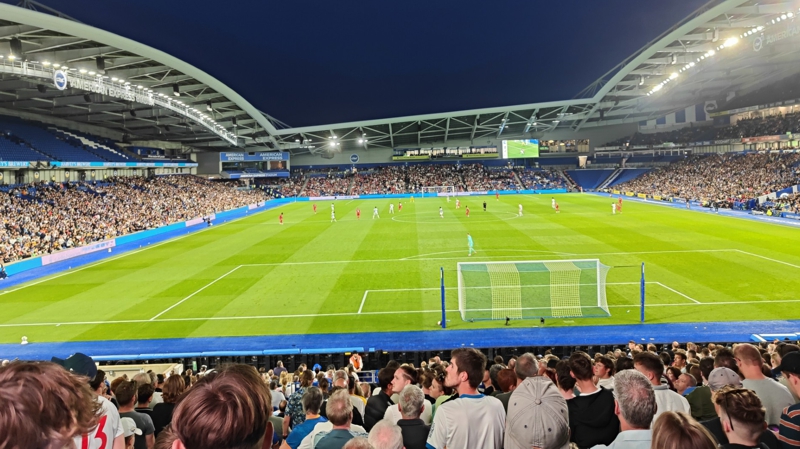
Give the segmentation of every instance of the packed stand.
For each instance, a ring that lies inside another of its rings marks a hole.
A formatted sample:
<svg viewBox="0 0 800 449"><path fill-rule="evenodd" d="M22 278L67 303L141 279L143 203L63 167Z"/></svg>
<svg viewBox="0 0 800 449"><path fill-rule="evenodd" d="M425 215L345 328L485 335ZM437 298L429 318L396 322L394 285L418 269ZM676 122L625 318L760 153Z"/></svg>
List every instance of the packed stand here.
<svg viewBox="0 0 800 449"><path fill-rule="evenodd" d="M409 193L422 193L423 187L436 186L453 186L458 191L464 191L463 182L460 175L458 166L449 164L434 165L434 164L409 165L406 170L406 188Z"/></svg>
<svg viewBox="0 0 800 449"><path fill-rule="evenodd" d="M400 166L388 166L386 167L379 167L367 170L359 171L353 182L353 186L350 193L354 195L381 194L396 194L405 193L406 189L406 184L405 179L406 175L404 167Z"/></svg>
<svg viewBox="0 0 800 449"><path fill-rule="evenodd" d="M299 196L315 197L324 196L340 196L348 194L351 178L344 178L337 174L330 173L327 177L319 177L321 176L310 177L306 180L305 184Z"/></svg>
<svg viewBox="0 0 800 449"><path fill-rule="evenodd" d="M2 219L0 230L0 259L6 263L26 258L49 254L60 250L79 246L173 223L201 217L265 200L265 195L261 190L249 191L236 190L237 183L218 183L192 176L165 176L150 178L138 177L110 178L104 183L40 184L16 188L0 193L0 215Z"/></svg>
<svg viewBox="0 0 800 449"><path fill-rule="evenodd" d="M732 208L734 203L746 201L800 183L800 167L795 166L800 160L800 153L748 153L744 154L729 154L691 157L663 168L651 171L633 180L614 187L620 190L665 197L673 197L717 203L721 207Z"/></svg>
<svg viewBox="0 0 800 449"><path fill-rule="evenodd" d="M361 356L354 352L347 367L309 370L303 363L292 373L280 362L271 370L240 364L223 365L211 370L138 374L131 379L124 376L111 380L89 357L79 353L54 363L3 362L0 372L0 429L0 447L11 449L39 447L89 447L90 440L114 441L114 447L203 449L310 448L420 449L467 448L505 449L540 448L621 448L668 449L761 448L800 448L800 346L776 339L773 343L700 346L692 343L664 345L630 343L604 353L575 352L562 359L546 351L542 357L529 353L490 360L476 348L455 348L446 360L436 356L418 366L391 361L378 372L375 385L360 381ZM41 404L61 405L42 408Z"/></svg>

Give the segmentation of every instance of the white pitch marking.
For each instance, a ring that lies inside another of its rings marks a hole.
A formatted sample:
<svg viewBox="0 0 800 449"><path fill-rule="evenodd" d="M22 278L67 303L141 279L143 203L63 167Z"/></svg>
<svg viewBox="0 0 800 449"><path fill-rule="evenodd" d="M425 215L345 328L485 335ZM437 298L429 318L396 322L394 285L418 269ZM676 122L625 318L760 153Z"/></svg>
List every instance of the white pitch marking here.
<svg viewBox="0 0 800 449"><path fill-rule="evenodd" d="M544 254L567 255L574 256L574 253L569 253L552 251L540 250L531 250L509 249L488 249L483 251L488 253L495 252L518 252L529 253ZM457 253L463 253L463 250L455 250L453 251L448 251L431 253L421 254L402 258L399 260L411 260L428 256Z"/></svg>
<svg viewBox="0 0 800 449"><path fill-rule="evenodd" d="M789 266L796 268L800 268L800 265L797 265L786 262L771 258L748 252L740 250L737 249L736 251L741 253L744 254L763 259L777 263Z"/></svg>
<svg viewBox="0 0 800 449"><path fill-rule="evenodd" d="M683 297L697 304L704 304L672 288L667 286L660 282L657 282L657 284L664 288L665 288Z"/></svg>
<svg viewBox="0 0 800 449"><path fill-rule="evenodd" d="M367 296L370 291L371 290L365 290L360 306L357 313L361 315L362 311L364 305L367 298Z"/></svg>
<svg viewBox="0 0 800 449"><path fill-rule="evenodd" d="M169 307L165 309L150 319L149 322L154 320L165 313L181 304L212 285L235 271L242 267L240 265L207 284L188 296Z"/></svg>

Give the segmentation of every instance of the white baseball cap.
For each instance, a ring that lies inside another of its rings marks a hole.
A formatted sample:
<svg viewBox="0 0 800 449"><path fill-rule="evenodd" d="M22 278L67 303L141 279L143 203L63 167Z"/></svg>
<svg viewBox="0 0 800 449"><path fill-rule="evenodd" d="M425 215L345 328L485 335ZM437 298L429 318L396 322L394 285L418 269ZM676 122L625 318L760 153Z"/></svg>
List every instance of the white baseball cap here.
<svg viewBox="0 0 800 449"><path fill-rule="evenodd" d="M122 417L121 422L124 434L126 438L132 435L142 435L142 430L137 428L135 422L132 418L126 417Z"/></svg>

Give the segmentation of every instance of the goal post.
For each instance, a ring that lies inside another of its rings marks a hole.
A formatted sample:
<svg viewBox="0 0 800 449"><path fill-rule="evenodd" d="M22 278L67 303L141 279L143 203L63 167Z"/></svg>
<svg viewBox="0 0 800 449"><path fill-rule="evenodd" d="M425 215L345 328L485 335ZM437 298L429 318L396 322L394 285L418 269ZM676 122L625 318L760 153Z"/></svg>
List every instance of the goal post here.
<svg viewBox="0 0 800 449"><path fill-rule="evenodd" d="M578 260L557 260L494 262L461 262L457 265L459 311L464 321L542 318L593 317L610 316L606 295L606 277L610 267L603 264L597 259L582 259Z"/></svg>

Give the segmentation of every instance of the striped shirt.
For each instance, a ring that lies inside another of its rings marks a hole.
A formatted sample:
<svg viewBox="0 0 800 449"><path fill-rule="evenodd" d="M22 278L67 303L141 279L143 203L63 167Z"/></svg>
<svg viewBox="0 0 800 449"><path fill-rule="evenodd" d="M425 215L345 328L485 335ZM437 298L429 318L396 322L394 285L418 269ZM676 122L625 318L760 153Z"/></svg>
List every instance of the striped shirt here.
<svg viewBox="0 0 800 449"><path fill-rule="evenodd" d="M778 438L781 442L783 449L791 449L800 448L800 404L796 404L784 409L780 419L780 428Z"/></svg>

